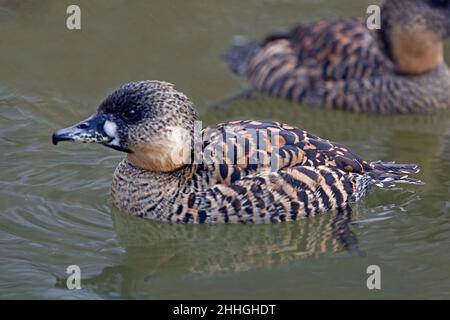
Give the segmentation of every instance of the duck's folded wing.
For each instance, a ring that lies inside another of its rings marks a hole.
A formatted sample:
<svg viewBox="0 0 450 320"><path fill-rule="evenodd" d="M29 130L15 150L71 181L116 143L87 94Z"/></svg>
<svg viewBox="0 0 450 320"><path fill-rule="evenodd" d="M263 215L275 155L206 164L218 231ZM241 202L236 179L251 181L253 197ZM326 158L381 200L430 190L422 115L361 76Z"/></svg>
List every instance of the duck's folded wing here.
<svg viewBox="0 0 450 320"><path fill-rule="evenodd" d="M207 128L202 131L203 140L200 158L196 156L197 164L195 168L197 175L203 179L208 179L208 184L221 183L230 184L248 175L263 172L275 172L298 166L318 167L323 166L348 172L361 173L372 170L369 164L354 153L343 146L318 137L300 129L274 121L258 121L246 120L221 124L214 128Z"/></svg>

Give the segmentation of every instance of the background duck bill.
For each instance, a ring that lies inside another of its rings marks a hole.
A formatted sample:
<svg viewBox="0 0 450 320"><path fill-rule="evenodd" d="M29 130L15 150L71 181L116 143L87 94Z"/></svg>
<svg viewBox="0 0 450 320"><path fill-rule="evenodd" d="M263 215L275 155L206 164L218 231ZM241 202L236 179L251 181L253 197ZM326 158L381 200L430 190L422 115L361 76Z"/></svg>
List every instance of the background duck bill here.
<svg viewBox="0 0 450 320"><path fill-rule="evenodd" d="M61 141L67 141L87 143L106 143L112 139L106 134L104 130L104 126L106 119L101 115L93 115L87 119L73 126L61 129L53 133L52 137L52 141L54 145Z"/></svg>

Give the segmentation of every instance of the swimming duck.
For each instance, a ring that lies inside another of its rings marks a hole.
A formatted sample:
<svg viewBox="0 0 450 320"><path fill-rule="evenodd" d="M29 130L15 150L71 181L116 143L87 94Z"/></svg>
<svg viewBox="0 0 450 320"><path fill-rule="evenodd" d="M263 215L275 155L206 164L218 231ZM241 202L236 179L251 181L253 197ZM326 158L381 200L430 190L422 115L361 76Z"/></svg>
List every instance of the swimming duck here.
<svg viewBox="0 0 450 320"><path fill-rule="evenodd" d="M238 37L231 49L223 56L234 73L247 78L251 85L251 89L223 102L227 105L236 98L251 96L255 91L272 96L311 105L357 112L388 113L412 113L425 112L445 108L450 105L450 75L448 67L443 58L443 40L450 36L450 0L385 0L381 8L381 29L368 30L365 19L359 18L346 18L330 21L303 22L286 32L273 34L258 42L250 42Z"/></svg>
<svg viewBox="0 0 450 320"><path fill-rule="evenodd" d="M158 81L142 81L123 85L104 100L92 116L76 125L56 131L52 136L54 145L61 141L95 142L125 153L125 157L116 168L112 183L112 202L114 206L133 215L168 222L189 223L271 223L296 220L334 209L340 209L362 198L373 186L388 187L396 183L422 184L419 180L408 178L406 174L418 172L417 165L403 165L390 162L367 162L344 146L321 138L293 126L273 121L257 121L249 120L224 123L212 128L199 129L197 113L191 101L169 83Z"/></svg>

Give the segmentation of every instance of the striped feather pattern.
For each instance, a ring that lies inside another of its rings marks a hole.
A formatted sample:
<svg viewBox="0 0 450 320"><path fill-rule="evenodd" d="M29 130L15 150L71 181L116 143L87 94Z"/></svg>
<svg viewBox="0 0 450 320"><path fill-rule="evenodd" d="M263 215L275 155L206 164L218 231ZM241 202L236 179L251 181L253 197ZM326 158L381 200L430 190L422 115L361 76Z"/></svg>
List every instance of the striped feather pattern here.
<svg viewBox="0 0 450 320"><path fill-rule="evenodd" d="M247 120L227 123L203 130L203 135L208 135L209 130L215 132L203 145L204 150L209 148L217 142L228 129L241 138L249 147L242 147L241 158L248 159L256 153L268 158L274 150L270 145L270 138L265 145L254 141L248 133L256 129L270 134L276 132L279 142L277 167L269 168L266 163L252 164L246 162L235 164L237 157L230 159L224 158L222 164L191 164L172 172L154 172L143 170L134 166L125 159L119 165L115 173L112 187L113 203L118 207L132 214L147 218L176 223L275 223L295 220L316 215L332 209L344 208L351 203L359 200L375 185L382 187L400 182L420 184L419 180L405 179L405 175L419 171L415 165L401 165L379 162L369 163L343 146L336 144L294 127L273 121L257 121ZM232 138L228 144L235 142Z"/></svg>

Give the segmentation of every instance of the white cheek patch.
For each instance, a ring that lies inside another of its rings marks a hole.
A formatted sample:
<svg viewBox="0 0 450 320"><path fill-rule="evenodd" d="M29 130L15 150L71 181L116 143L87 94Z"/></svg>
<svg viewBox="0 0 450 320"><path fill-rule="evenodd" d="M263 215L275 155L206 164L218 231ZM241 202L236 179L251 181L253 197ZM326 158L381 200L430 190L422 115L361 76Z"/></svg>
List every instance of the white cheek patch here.
<svg viewBox="0 0 450 320"><path fill-rule="evenodd" d="M114 122L107 120L106 119L104 126L104 130L107 135L111 138L114 139L108 144L118 146L120 145L120 141L119 137L117 133L117 126Z"/></svg>

